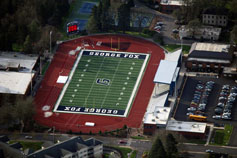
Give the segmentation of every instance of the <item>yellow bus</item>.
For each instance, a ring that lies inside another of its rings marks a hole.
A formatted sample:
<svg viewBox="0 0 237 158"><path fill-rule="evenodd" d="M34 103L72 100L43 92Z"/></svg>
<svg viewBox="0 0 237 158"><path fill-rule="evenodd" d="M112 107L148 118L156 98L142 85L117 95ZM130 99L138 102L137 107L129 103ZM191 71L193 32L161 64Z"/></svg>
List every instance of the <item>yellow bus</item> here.
<svg viewBox="0 0 237 158"><path fill-rule="evenodd" d="M207 117L198 115L189 115L189 119L197 121L206 121L207 119Z"/></svg>

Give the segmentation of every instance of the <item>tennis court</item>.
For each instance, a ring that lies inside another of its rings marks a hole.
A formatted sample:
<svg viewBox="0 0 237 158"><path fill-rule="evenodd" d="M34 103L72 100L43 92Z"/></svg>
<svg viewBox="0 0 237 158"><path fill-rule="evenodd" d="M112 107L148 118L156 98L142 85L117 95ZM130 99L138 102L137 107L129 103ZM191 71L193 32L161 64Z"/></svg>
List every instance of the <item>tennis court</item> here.
<svg viewBox="0 0 237 158"><path fill-rule="evenodd" d="M56 103L54 110L55 112L76 113L92 114L101 115L117 116L126 117L129 112L141 80L149 58L149 54L142 54L119 52L96 51L84 50L79 55L69 76L69 78L62 91Z"/></svg>
<svg viewBox="0 0 237 158"><path fill-rule="evenodd" d="M92 9L96 4L97 3L88 2L84 2L81 7L79 11L79 13L84 14L90 14L92 10Z"/></svg>

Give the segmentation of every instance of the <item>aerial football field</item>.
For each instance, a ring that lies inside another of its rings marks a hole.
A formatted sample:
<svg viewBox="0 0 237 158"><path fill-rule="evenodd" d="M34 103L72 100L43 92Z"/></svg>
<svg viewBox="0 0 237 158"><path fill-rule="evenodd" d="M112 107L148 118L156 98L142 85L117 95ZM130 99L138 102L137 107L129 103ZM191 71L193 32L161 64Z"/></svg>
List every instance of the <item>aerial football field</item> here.
<svg viewBox="0 0 237 158"><path fill-rule="evenodd" d="M149 59L149 54L133 53L126 52L104 51L86 50L82 50L78 55L73 67L60 95L59 96L54 108L54 112L73 113L87 114L104 115L126 117L130 110L144 72Z"/></svg>

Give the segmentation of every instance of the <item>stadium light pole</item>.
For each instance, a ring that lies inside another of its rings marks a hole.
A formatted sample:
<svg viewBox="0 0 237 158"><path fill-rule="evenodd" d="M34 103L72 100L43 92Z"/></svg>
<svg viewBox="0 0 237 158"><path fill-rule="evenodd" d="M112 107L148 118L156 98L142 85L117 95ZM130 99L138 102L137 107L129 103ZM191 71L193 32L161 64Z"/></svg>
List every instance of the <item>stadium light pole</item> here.
<svg viewBox="0 0 237 158"><path fill-rule="evenodd" d="M179 35L181 43L181 62L182 64L182 59L183 53L182 55L183 47L183 39L184 33L184 29L183 28L179 31Z"/></svg>
<svg viewBox="0 0 237 158"><path fill-rule="evenodd" d="M51 48L51 41L52 31L50 31L50 55L52 53Z"/></svg>

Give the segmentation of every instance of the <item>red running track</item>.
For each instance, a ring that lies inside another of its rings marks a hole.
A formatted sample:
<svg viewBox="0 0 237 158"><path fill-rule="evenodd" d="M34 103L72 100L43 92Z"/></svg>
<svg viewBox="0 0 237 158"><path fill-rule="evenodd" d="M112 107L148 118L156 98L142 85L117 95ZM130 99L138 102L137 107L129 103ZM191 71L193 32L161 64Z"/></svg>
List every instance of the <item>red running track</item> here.
<svg viewBox="0 0 237 158"><path fill-rule="evenodd" d="M161 59L165 57L163 49L154 43L143 39L130 36L122 35L95 35L93 36L87 36L65 42L59 45L59 47L46 73L39 89L35 97L36 109L37 112L35 116L35 120L40 124L45 126L52 127L54 126L57 130L65 132L70 131L74 132L78 132L89 133L90 131L94 133L101 131L109 131L114 130L121 128L125 125L129 127L135 128L139 128L141 124L149 102L150 97L152 93L154 86L153 79ZM117 47L116 42L119 38L121 51L127 52L146 53L150 54L150 58L141 83L131 109L129 115L125 118L121 117L103 116L95 115L77 114L57 113L53 113L50 117L45 117L45 112L52 112L54 106L61 91L63 87L63 84L57 84L56 82L59 75L68 75L78 55L69 55L69 50L75 50L78 46L82 46L82 43L87 43L90 45L85 49L106 50L111 50L111 37L115 43L112 47ZM84 126L86 122L94 122L96 126L92 127ZM97 47L96 43L99 41L102 41L102 45ZM49 109L41 109L46 105L48 105Z"/></svg>

